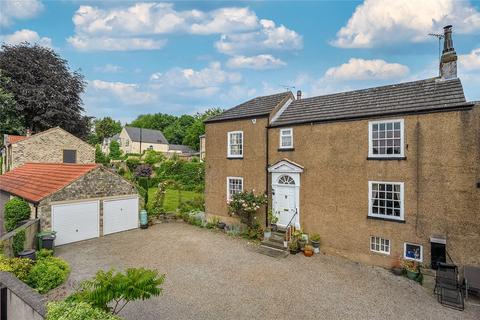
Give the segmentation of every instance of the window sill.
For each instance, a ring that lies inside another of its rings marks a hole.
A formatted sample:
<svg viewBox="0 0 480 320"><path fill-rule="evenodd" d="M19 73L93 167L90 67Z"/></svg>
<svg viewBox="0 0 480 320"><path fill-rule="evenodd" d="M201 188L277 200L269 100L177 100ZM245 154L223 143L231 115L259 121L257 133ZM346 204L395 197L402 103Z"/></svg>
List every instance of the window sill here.
<svg viewBox="0 0 480 320"><path fill-rule="evenodd" d="M371 253L376 255L385 256L390 256L390 253L382 252L378 251L370 250Z"/></svg>
<svg viewBox="0 0 480 320"><path fill-rule="evenodd" d="M396 157L369 157L371 156L367 157L367 160L387 161L391 161L395 160L399 161L408 159L405 157L400 157L402 156Z"/></svg>
<svg viewBox="0 0 480 320"><path fill-rule="evenodd" d="M278 148L278 151L283 152L288 151L292 151L296 150L292 147L290 148Z"/></svg>
<svg viewBox="0 0 480 320"><path fill-rule="evenodd" d="M403 223L403 224L407 222L404 220L391 219L387 218L371 216L370 217L368 214L367 219L378 220L386 221L391 222L399 223Z"/></svg>
<svg viewBox="0 0 480 320"><path fill-rule="evenodd" d="M241 157L227 157L227 159L232 160L243 160L243 156Z"/></svg>

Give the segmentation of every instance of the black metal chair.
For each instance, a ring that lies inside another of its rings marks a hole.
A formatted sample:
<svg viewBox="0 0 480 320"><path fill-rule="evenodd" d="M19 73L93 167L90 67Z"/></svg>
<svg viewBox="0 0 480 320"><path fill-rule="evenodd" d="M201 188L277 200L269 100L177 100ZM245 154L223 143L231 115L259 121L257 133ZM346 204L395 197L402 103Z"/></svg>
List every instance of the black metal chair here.
<svg viewBox="0 0 480 320"><path fill-rule="evenodd" d="M434 293L437 294L437 298L439 302L443 305L459 310L464 310L464 300L461 286L460 286L458 278L458 268L456 265L444 263L438 263L438 268L436 272Z"/></svg>

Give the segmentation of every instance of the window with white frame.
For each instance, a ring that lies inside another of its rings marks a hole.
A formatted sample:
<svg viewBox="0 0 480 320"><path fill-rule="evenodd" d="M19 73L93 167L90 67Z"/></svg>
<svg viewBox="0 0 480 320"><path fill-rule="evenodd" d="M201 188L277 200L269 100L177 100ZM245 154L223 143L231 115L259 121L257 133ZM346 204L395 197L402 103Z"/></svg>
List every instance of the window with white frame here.
<svg viewBox="0 0 480 320"><path fill-rule="evenodd" d="M293 148L293 130L292 128L288 128L286 129L281 129L280 132L280 148Z"/></svg>
<svg viewBox="0 0 480 320"><path fill-rule="evenodd" d="M369 157L376 157L380 158L387 157L404 157L404 123L403 118L399 120L377 121L373 121L369 123Z"/></svg>
<svg viewBox="0 0 480 320"><path fill-rule="evenodd" d="M228 132L228 157L235 157L239 158L243 157L243 131L234 131L232 132Z"/></svg>
<svg viewBox="0 0 480 320"><path fill-rule="evenodd" d="M423 246L421 245L410 243L404 243L404 258L408 260L412 260L422 262L423 260Z"/></svg>
<svg viewBox="0 0 480 320"><path fill-rule="evenodd" d="M243 191L243 178L239 177L228 177L227 180L227 200L231 200L233 195L235 194Z"/></svg>
<svg viewBox="0 0 480 320"><path fill-rule="evenodd" d="M403 204L404 194L404 184L401 182L383 182L369 181L369 209L368 216L397 220L404 220Z"/></svg>
<svg viewBox="0 0 480 320"><path fill-rule="evenodd" d="M389 239L385 239L380 237L372 236L370 239L370 249L371 251L385 254L390 254L390 241Z"/></svg>

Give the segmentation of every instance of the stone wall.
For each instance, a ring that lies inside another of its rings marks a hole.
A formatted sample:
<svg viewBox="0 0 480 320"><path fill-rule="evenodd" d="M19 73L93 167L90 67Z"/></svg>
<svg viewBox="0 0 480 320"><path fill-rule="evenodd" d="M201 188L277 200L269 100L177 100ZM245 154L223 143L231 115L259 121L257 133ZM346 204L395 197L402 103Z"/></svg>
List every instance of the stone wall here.
<svg viewBox="0 0 480 320"><path fill-rule="evenodd" d="M38 206L38 216L41 220L41 230L51 230L51 203L61 201L69 201L95 199L106 197L122 196L127 195L137 195L138 193L134 185L120 176L102 167L91 171L82 177L66 187L41 201Z"/></svg>
<svg viewBox="0 0 480 320"><path fill-rule="evenodd" d="M62 129L57 127L45 131L31 136L27 139L18 142L12 145L12 161L11 170L25 163L30 162L55 163L63 163L63 150L76 150L77 163L83 164L88 163L95 163L95 148L85 142Z"/></svg>
<svg viewBox="0 0 480 320"><path fill-rule="evenodd" d="M6 256L13 257L14 255L12 247L14 235L21 230L25 230L26 240L25 238L24 249L36 249L38 244L37 237L39 230L40 223L39 219L30 220L21 226L5 234L0 237L0 241L3 245L3 252Z"/></svg>
<svg viewBox="0 0 480 320"><path fill-rule="evenodd" d="M44 320L46 315L45 302L42 296L38 293L19 280L10 273L6 272L0 272L0 284L6 287L1 290L6 290L6 298L7 318L14 320Z"/></svg>

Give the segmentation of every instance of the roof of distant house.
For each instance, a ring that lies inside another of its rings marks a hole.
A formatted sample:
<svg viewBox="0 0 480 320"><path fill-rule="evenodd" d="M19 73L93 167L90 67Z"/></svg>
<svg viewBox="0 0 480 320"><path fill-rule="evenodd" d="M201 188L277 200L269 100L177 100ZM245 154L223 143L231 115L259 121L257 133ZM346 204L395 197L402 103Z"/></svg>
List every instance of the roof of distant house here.
<svg viewBox="0 0 480 320"><path fill-rule="evenodd" d="M466 102L461 82L458 78L450 80L442 80L438 78L429 79L384 86L366 89L306 98L293 101L271 126L282 126L291 124L342 120L375 116L434 111L438 110L465 107L472 104Z"/></svg>
<svg viewBox="0 0 480 320"><path fill-rule="evenodd" d="M142 142L147 143L164 144L168 144L168 140L165 137L161 131L157 130L141 128L131 127L124 127L127 132L131 140L137 142Z"/></svg>
<svg viewBox="0 0 480 320"><path fill-rule="evenodd" d="M48 196L56 192L75 181L92 170L101 166L94 164L64 164L42 163L27 163L0 176L0 189L7 192L25 199L32 202L38 202Z"/></svg>
<svg viewBox="0 0 480 320"><path fill-rule="evenodd" d="M206 123L220 121L254 117L257 116L266 116L270 114L274 108L289 97L294 97L290 91L266 96L261 96L247 101L232 108L227 110L220 114L212 117L204 121Z"/></svg>
<svg viewBox="0 0 480 320"><path fill-rule="evenodd" d="M12 144L23 140L27 138L28 138L28 136L18 135L7 135L7 139L6 144Z"/></svg>
<svg viewBox="0 0 480 320"><path fill-rule="evenodd" d="M185 154L194 154L198 152L194 150L188 146L184 145L170 144L169 146L169 150L180 151Z"/></svg>

